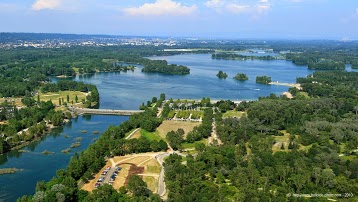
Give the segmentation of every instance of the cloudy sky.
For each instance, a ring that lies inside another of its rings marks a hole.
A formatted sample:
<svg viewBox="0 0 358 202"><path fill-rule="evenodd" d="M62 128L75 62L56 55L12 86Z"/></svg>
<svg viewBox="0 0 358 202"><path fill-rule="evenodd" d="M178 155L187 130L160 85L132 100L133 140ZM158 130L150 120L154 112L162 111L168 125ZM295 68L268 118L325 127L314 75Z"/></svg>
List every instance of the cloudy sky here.
<svg viewBox="0 0 358 202"><path fill-rule="evenodd" d="M358 0L0 0L0 32L31 32L100 34L123 35L172 36L227 38L271 38L294 39L320 38L325 39L358 39Z"/></svg>

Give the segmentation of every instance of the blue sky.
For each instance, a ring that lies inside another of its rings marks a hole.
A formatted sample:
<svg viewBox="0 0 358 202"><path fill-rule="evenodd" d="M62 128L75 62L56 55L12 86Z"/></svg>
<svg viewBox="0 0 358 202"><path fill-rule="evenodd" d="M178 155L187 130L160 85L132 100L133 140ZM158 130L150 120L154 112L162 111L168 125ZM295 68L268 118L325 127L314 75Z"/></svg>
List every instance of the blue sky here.
<svg viewBox="0 0 358 202"><path fill-rule="evenodd" d="M123 35L170 36L200 37L223 38L271 38L294 39L358 39L358 0L146 0L19 0L0 0L0 32L31 32L64 33L100 34Z"/></svg>

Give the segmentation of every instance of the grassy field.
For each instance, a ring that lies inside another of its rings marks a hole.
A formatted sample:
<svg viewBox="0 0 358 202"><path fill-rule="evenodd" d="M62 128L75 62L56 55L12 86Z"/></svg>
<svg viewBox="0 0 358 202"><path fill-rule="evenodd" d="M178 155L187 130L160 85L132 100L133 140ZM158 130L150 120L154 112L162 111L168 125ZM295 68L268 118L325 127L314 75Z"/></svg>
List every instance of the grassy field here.
<svg viewBox="0 0 358 202"><path fill-rule="evenodd" d="M48 93L39 93L41 102L42 101L47 101L52 100L53 103L58 106L59 104L59 98L62 99L63 97L64 102L67 102L67 95L69 95L69 101L68 105L71 106L72 106L72 100L74 104L75 105L80 107L81 105L82 107L82 99L86 99L86 94L82 92L78 91L59 91L61 92L53 93L54 92ZM78 102L76 105L75 98L76 94L78 98ZM37 100L37 94L35 97L34 95L34 99Z"/></svg>
<svg viewBox="0 0 358 202"><path fill-rule="evenodd" d="M229 110L231 111L228 111L223 114L223 118L234 117L241 118L239 117L246 116L246 112L237 111L233 110Z"/></svg>
<svg viewBox="0 0 358 202"><path fill-rule="evenodd" d="M146 138L147 139L151 141L155 140L160 141L161 139L165 139L164 138L160 136L158 131L153 132L149 132L145 130L141 129L140 132L141 136Z"/></svg>
<svg viewBox="0 0 358 202"><path fill-rule="evenodd" d="M202 139L202 140L194 142L195 143L183 143L182 145L184 149L196 148L195 147L195 145L199 143L204 143L202 144L207 145L207 139Z"/></svg>
<svg viewBox="0 0 358 202"><path fill-rule="evenodd" d="M284 149L285 147L284 151L288 151L288 146L289 142L290 134L285 131L279 131L281 132L285 135L283 136L273 136L274 140L275 139L276 142L277 143L272 146L272 150L273 152L282 151L281 149L281 145L284 144Z"/></svg>
<svg viewBox="0 0 358 202"><path fill-rule="evenodd" d="M167 133L173 130L173 131L177 131L180 127L181 128L185 131L184 137L186 137L187 133L191 131L192 131L195 126L198 126L202 123L196 122L190 122L165 120L157 129L158 132L161 138L165 139Z"/></svg>

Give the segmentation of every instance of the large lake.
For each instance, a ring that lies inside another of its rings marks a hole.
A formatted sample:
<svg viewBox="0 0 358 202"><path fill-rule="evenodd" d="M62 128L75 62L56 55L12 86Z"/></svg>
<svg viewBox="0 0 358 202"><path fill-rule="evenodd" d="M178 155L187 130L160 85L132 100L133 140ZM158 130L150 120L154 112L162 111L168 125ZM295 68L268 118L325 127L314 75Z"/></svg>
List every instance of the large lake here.
<svg viewBox="0 0 358 202"><path fill-rule="evenodd" d="M125 73L99 73L92 75L85 75L76 77L76 81L83 81L97 85L100 93L100 107L114 109L137 109L140 104L149 100L154 96L159 97L160 93L165 93L167 98L181 98L200 99L203 97L209 97L213 99L252 100L256 99L261 96L266 96L271 93L280 94L288 90L288 87L271 85L259 84L255 82L256 76L264 75L271 76L273 81L291 83L295 83L296 77L305 77L313 72L305 66L298 66L289 61L279 60L268 61L258 60L235 61L233 60L212 60L210 54L185 54L181 55L158 57L150 57L151 59L166 60L172 64L187 65L191 70L190 75L165 75L154 73L141 73L141 66L133 72L129 71ZM245 73L250 77L248 81L242 82L231 79L238 73ZM216 75L220 69L230 76L226 79L218 79Z"/></svg>
<svg viewBox="0 0 358 202"><path fill-rule="evenodd" d="M304 77L312 72L305 66L297 66L288 61L279 60L271 61L250 60L244 61L220 60L212 60L209 54L194 55L187 54L182 55L159 57L151 57L151 59L164 59L173 64L185 65L191 68L191 74L182 76L174 75L164 75L152 73L142 73L140 67L133 72L121 73L99 73L91 75L78 76L74 79L97 85L100 95L100 108L106 109L138 109L139 105L155 96L159 97L160 93L165 93L167 97L200 99L204 97L210 97L216 99L249 100L256 99L260 96L266 96L271 93L280 94L288 89L288 87L271 85L255 84L255 78L259 75L266 75L271 76L273 81L293 83L297 77ZM57 169L65 168L74 152L80 152L89 146L98 135L91 134L95 129L103 133L111 125L118 125L129 117L93 115L95 116L81 116L62 127L55 130L43 140L30 145L23 149L31 151L24 154L14 150L0 157L0 168L6 168L15 167L24 170L15 174L0 176L0 201L14 201L19 197L25 194L34 194L36 182L42 180L49 180L54 176ZM76 137L82 137L81 146L72 150L70 154L64 154L60 151L68 148L74 142ZM246 73L250 79L244 82L236 81L231 78L238 73ZM227 79L221 80L216 77L219 69L229 74ZM51 155L41 154L45 149L56 153ZM79 130L88 130L86 134L80 133ZM65 134L71 136L66 139Z"/></svg>

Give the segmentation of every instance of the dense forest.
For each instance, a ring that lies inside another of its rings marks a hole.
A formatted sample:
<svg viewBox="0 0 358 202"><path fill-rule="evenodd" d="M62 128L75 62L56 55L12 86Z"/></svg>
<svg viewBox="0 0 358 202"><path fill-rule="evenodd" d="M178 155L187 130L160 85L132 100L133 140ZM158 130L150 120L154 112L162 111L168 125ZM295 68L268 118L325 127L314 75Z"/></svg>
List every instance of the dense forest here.
<svg viewBox="0 0 358 202"><path fill-rule="evenodd" d="M348 201L356 201L358 192L358 161L357 157L358 135L357 120L358 102L349 95L329 93L318 98L305 98L301 96L292 100L274 95L262 98L258 101L242 103L236 108L247 112L247 116L240 118L227 118L223 119L221 113L216 113L215 118L217 126L217 131L224 144L220 146L205 147L204 145L197 145L198 156L186 156L186 164L182 165L183 157L176 155L171 156L165 161L166 180L169 191L169 201L195 201L199 198L203 201L302 201L309 200L304 195L319 196L310 198L316 201L325 201L329 198L336 198ZM309 87L321 89L324 85L329 92L337 85L345 86L347 93L356 86L353 78L358 79L358 73L336 72L319 72L308 78L298 80L308 83L313 79L322 82ZM310 95L317 96L312 89Z"/></svg>

